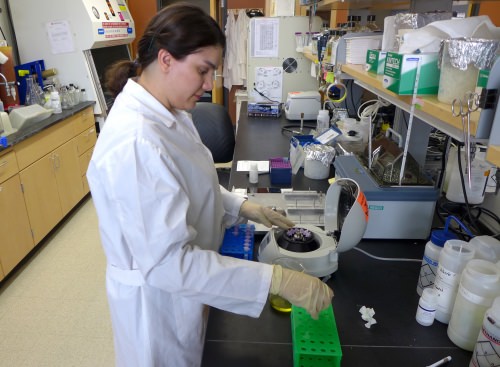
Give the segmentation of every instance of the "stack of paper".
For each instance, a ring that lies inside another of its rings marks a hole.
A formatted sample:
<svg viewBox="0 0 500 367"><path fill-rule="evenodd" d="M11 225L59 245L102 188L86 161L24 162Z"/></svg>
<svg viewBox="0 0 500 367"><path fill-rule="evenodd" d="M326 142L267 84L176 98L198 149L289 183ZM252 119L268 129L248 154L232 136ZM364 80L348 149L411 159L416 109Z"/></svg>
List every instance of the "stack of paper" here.
<svg viewBox="0 0 500 367"><path fill-rule="evenodd" d="M366 62L366 57L368 49L380 49L381 45L381 36L367 36L365 37L360 37L346 38L346 63L351 64L360 64L364 65Z"/></svg>

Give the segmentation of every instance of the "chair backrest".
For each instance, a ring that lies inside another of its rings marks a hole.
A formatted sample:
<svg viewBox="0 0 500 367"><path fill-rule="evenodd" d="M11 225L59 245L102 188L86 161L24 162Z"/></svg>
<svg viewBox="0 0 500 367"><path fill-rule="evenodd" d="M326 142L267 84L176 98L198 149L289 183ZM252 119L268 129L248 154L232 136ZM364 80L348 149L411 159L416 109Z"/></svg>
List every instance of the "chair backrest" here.
<svg viewBox="0 0 500 367"><path fill-rule="evenodd" d="M203 142L211 152L215 163L226 163L231 161L233 157L235 142L234 128L228 112L222 105L206 102L198 102L195 107L190 111L192 115L193 121Z"/></svg>

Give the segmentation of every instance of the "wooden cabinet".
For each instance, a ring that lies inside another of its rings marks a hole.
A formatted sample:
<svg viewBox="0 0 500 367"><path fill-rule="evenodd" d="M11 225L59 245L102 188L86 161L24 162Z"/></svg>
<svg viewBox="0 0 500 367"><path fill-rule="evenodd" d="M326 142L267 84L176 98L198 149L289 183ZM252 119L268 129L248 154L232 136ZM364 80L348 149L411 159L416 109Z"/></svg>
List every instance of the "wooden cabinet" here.
<svg viewBox="0 0 500 367"><path fill-rule="evenodd" d="M55 156L51 153L43 157L25 169L21 171L20 176L24 191L24 196L29 213L29 217L35 242L38 243L58 222L62 216L62 212L54 169Z"/></svg>
<svg viewBox="0 0 500 367"><path fill-rule="evenodd" d="M26 208L20 181L15 153L11 151L0 156L0 232L2 235L0 242L0 281L6 275L27 255L34 245Z"/></svg>
<svg viewBox="0 0 500 367"><path fill-rule="evenodd" d="M94 107L90 106L18 143L8 150L0 152L0 232L2 236L0 243L0 281L4 278L75 206L89 191L88 184L85 175L97 137L93 112Z"/></svg>
<svg viewBox="0 0 500 367"><path fill-rule="evenodd" d="M83 153L79 158L80 173L81 173L82 182L84 194L86 194L90 191L89 189L88 182L86 176L86 172L91 158L93 153L93 146L92 148Z"/></svg>
<svg viewBox="0 0 500 367"><path fill-rule="evenodd" d="M88 186L84 177L88 163L82 167L82 156L92 148L96 141L96 134L93 117L92 106L52 126L14 146L14 150L18 159L20 172L19 174L24 192L24 196L33 234L35 244L39 243L70 210L79 202L88 191Z"/></svg>
<svg viewBox="0 0 500 367"><path fill-rule="evenodd" d="M81 130L79 134L76 138L77 145L77 149L79 160L79 166L82 188L84 195L90 191L86 177L86 172L93 152L93 148L96 142L97 137L96 134L95 127L92 110L89 110L91 116L90 120L85 114L83 115L82 122L79 126Z"/></svg>

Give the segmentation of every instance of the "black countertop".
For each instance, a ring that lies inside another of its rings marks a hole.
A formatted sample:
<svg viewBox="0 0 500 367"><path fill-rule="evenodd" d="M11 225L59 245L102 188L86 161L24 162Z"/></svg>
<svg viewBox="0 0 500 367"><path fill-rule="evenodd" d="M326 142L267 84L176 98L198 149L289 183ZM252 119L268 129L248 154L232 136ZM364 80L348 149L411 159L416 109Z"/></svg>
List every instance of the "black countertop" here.
<svg viewBox="0 0 500 367"><path fill-rule="evenodd" d="M248 186L248 177L247 172L238 172L236 169L237 162L241 160L267 160L274 157L289 157L289 146L292 133L282 128L290 128L293 130L298 130L300 126L300 121L287 121L283 113L280 118L256 118L246 116L246 110L247 102L242 103L240 118L236 138L236 143L231 172L229 187L244 188ZM329 183L325 180L316 180L305 177L301 168L298 173L292 177L292 185L294 189L303 190L310 190L326 192ZM259 175L259 187L271 187L269 174ZM315 126L316 121L304 121L304 126ZM331 171L333 176L333 165ZM310 129L303 129L306 132Z"/></svg>
<svg viewBox="0 0 500 367"><path fill-rule="evenodd" d="M352 250L339 255L339 268L327 283L334 291L333 308L343 353L341 366L391 366L420 367L429 365L447 356L453 359L446 366L468 366L472 354L455 346L447 336L447 325L435 321L433 325L425 327L416 322L415 317L419 297L416 290L425 241L393 240L363 240L357 247L379 257L398 259L415 259L419 261L387 261L374 259L356 250ZM268 303L259 318L255 319L211 308L202 365L204 367L236 366L241 367L293 367L293 349L290 316L273 310ZM246 187L248 180L246 173L235 171L237 160L263 160L276 156L287 156L290 135L281 133L281 126L291 123L285 119L251 118L247 117L244 103L238 129L236 148L229 186ZM298 175L293 177L292 184L294 188L326 191L328 184L326 180L311 180L305 177L301 169ZM374 309L377 323L368 329L359 312L362 305ZM269 187L269 177L265 175L259 178L259 187ZM256 237L257 247L262 237Z"/></svg>
<svg viewBox="0 0 500 367"><path fill-rule="evenodd" d="M62 110L62 113L57 114L53 114L47 118L33 125L16 132L8 136L8 143L7 147L0 146L0 154L1 151L13 146L51 126L60 122L74 115L88 107L94 105L96 101L87 101L79 103L70 109L66 109Z"/></svg>

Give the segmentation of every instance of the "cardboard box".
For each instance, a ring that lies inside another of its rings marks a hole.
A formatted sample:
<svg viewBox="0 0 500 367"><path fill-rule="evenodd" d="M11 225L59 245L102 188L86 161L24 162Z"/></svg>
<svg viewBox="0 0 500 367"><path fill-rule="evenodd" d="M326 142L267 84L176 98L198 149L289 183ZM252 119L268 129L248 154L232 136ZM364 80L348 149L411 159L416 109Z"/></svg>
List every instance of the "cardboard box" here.
<svg viewBox="0 0 500 367"><path fill-rule="evenodd" d="M378 74L384 74L385 60L387 52L375 49L369 49L367 52L365 69L366 71Z"/></svg>
<svg viewBox="0 0 500 367"><path fill-rule="evenodd" d="M396 93L402 95L412 95L413 93L417 69L417 66L420 65L420 71L417 94L422 95L436 95L438 92L440 75L440 71L438 67L439 58L438 53L406 54L401 54L393 52L388 52L386 56L382 86Z"/></svg>

